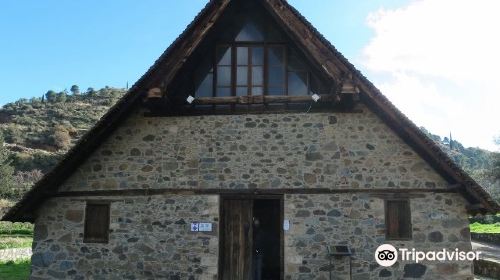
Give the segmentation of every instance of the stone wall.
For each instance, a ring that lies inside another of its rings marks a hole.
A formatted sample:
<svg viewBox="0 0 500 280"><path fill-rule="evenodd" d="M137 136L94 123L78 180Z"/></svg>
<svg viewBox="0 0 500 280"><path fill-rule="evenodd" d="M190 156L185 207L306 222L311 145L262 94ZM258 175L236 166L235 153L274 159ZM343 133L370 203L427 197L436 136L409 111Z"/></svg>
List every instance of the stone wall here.
<svg viewBox="0 0 500 280"><path fill-rule="evenodd" d="M218 252L218 215L219 209L218 196L177 196L91 198L112 200L111 209L109 244L83 243L83 228L85 199L55 198L45 203L36 222L32 261L32 279L204 279L216 279ZM214 232L190 232L190 222L214 222Z"/></svg>
<svg viewBox="0 0 500 280"><path fill-rule="evenodd" d="M499 244L500 246L500 233L471 233L471 236L472 240L482 242L490 243L498 246Z"/></svg>
<svg viewBox="0 0 500 280"><path fill-rule="evenodd" d="M362 106L363 113L302 113L146 118L139 112L135 113L118 128L61 187L61 191L76 191L157 188L247 189L312 188L361 189L444 189L448 185L433 169L372 113ZM187 195L160 195L149 197L94 197L90 199L112 199L110 244L86 244L82 242L85 197L50 199L38 213L33 257L33 279L57 278L62 279L150 279L154 278L187 279L216 279L219 246L218 233L219 200L217 195L201 196ZM373 256L376 247L385 242L385 232L383 200L372 195L360 193L323 195L286 195L285 200L285 215L291 222L291 230L285 233L285 265L286 279L328 279L329 268L325 245L343 243L354 248L355 258L352 263L354 279L364 279L412 277L430 279L464 279L471 276L471 263L466 262L423 264L419 265L400 263L393 267L384 269L376 265ZM464 200L457 194L438 194L422 193L411 199L413 234L413 241L393 243L396 247L413 246L418 249L455 248L470 249L470 238ZM215 231L211 233L190 233L189 222L213 222ZM346 279L350 267L346 258L335 263L334 274L337 279Z"/></svg>
<svg viewBox="0 0 500 280"><path fill-rule="evenodd" d="M112 201L109 244L95 244L83 243L83 229L85 198L54 198L45 203L36 222L32 261L33 269L33 279L195 279L217 279L218 272L219 196L180 195L146 197L93 197L92 200L103 199ZM353 251L352 269L353 279L397 279L413 277L420 279L465 279L472 276L470 262L434 263L411 264L401 262L390 268L384 268L377 265L372 254L380 244L389 243L398 248L414 248L425 251L445 249L470 251L470 236L463 198L457 194L438 195L426 194L411 199L413 234L413 241L395 242L385 241L384 200L371 194L348 194L314 195L298 194L284 196L285 219L290 220L290 229L285 232L285 279L329 279L329 262L326 245L348 245ZM333 259L333 279L349 279L349 258ZM214 231L209 233L191 233L188 225L192 222L214 222Z"/></svg>
<svg viewBox="0 0 500 280"><path fill-rule="evenodd" d="M363 113L303 113L169 117L146 118L139 112L131 116L78 170L61 189L68 191L107 189L177 188L216 188L235 189L258 188L384 188L446 188L446 183L438 174L375 115L362 106Z"/></svg>
<svg viewBox="0 0 500 280"><path fill-rule="evenodd" d="M474 261L474 273L477 275L490 278L493 279L500 279L500 263L491 260L487 260L482 259Z"/></svg>
<svg viewBox="0 0 500 280"><path fill-rule="evenodd" d="M412 241L385 241L384 200L367 194L337 194L335 195L287 195L285 201L285 218L291 221L290 231L285 233L285 247L286 279L329 279L329 262L326 245L348 245L354 253L352 264L352 279L395 279L408 278L431 279L466 279L472 277L471 262L425 262L421 264L399 262L388 268L381 267L374 261L374 252L379 245L386 243L391 244L398 248L406 248L426 251L447 249L452 251L456 248L463 251L470 251L471 247L467 216L463 204L463 198L458 195L448 195L444 197L440 195L427 195L423 197L411 199L413 237ZM333 259L333 279L349 279L349 258Z"/></svg>

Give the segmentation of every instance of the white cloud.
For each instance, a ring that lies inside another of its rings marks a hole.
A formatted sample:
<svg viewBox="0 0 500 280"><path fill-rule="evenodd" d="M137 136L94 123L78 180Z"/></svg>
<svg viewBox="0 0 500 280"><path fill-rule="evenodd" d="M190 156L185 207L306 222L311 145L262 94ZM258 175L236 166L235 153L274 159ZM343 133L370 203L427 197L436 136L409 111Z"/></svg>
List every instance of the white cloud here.
<svg viewBox="0 0 500 280"><path fill-rule="evenodd" d="M476 146L494 150L493 137L500 134L500 17L500 0L422 0L412 2L406 7L393 10L379 10L369 15L367 22L374 32L374 36L363 51L362 64L368 71L374 82L390 100L419 126L424 126L434 133L444 135L451 133L466 146Z"/></svg>

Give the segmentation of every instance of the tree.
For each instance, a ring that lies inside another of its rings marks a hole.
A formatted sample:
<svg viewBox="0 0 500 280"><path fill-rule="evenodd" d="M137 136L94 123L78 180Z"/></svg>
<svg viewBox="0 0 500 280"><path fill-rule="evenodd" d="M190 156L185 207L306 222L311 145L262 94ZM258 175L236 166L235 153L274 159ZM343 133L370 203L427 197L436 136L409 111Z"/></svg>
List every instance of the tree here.
<svg viewBox="0 0 500 280"><path fill-rule="evenodd" d="M28 100L25 98L21 98L17 100L16 103L19 104L19 105L28 103Z"/></svg>
<svg viewBox="0 0 500 280"><path fill-rule="evenodd" d="M70 89L70 91L71 91L73 95L78 95L80 94L80 90L78 85L72 85Z"/></svg>
<svg viewBox="0 0 500 280"><path fill-rule="evenodd" d="M63 92L59 92L57 95L56 100L58 102L65 102L67 98L67 93L65 91L61 91Z"/></svg>
<svg viewBox="0 0 500 280"><path fill-rule="evenodd" d="M49 90L45 95L47 101L52 103L56 101L57 95L57 93L55 91L51 90Z"/></svg>
<svg viewBox="0 0 500 280"><path fill-rule="evenodd" d="M30 103L34 105L40 104L41 103L41 99L37 97L33 97L30 99Z"/></svg>
<svg viewBox="0 0 500 280"><path fill-rule="evenodd" d="M56 125L54 129L53 138L53 145L60 149L66 149L70 146L71 142L71 138L69 134L69 131L65 126L61 125Z"/></svg>
<svg viewBox="0 0 500 280"><path fill-rule="evenodd" d="M96 96L96 91L93 89L95 88L89 87L86 92L87 95L92 96Z"/></svg>
<svg viewBox="0 0 500 280"><path fill-rule="evenodd" d="M498 153L493 153L493 159L492 174L495 179L496 180L500 181L500 152L496 152ZM497 145L500 149L500 136L495 139L496 146Z"/></svg>
<svg viewBox="0 0 500 280"><path fill-rule="evenodd" d="M5 198L9 198L11 192L14 186L14 177L13 179L14 168L10 164L9 156L7 150L4 146L3 135L0 134L0 196Z"/></svg>
<svg viewBox="0 0 500 280"><path fill-rule="evenodd" d="M13 177L16 186L21 187L25 190L27 190L35 183L43 177L43 174L41 170L37 169L31 169L33 170L25 171L18 171Z"/></svg>

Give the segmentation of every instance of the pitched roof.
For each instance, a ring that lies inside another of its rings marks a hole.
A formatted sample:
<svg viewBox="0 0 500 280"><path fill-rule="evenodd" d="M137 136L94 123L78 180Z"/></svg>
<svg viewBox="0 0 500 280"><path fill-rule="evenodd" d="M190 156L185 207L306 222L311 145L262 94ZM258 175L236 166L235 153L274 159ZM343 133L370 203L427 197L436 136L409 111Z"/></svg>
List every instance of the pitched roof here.
<svg viewBox="0 0 500 280"><path fill-rule="evenodd" d="M408 144L451 184L459 186L459 190L471 204L478 205L481 211L496 212L500 211L500 207L483 188L458 166L430 139L411 121L402 113L327 40L294 8L284 0L260 0L273 17L307 54L333 79L344 78L350 79L361 90L360 98ZM187 58L197 47L228 5L237 0L211 0L200 12L184 31L166 50L153 65L131 88L77 143L53 169L48 173L13 207L4 215L3 220L14 221L34 221L33 214L37 207L56 190L87 157L109 136L136 104L140 102L149 89L170 83Z"/></svg>

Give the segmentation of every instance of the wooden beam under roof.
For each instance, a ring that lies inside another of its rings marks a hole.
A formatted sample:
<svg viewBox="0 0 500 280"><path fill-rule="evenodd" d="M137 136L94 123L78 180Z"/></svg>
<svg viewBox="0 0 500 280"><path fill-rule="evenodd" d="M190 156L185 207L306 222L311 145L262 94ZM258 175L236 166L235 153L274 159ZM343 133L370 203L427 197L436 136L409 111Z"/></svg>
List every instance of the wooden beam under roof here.
<svg viewBox="0 0 500 280"><path fill-rule="evenodd" d="M288 96L284 95L278 96L240 96L218 97L203 97L194 99L193 104L206 105L212 105L235 104L251 104L274 103L297 103L314 102L313 97L308 95L304 96ZM319 99L318 98L317 102L331 102L335 100L333 95L318 95Z"/></svg>
<svg viewBox="0 0 500 280"><path fill-rule="evenodd" d="M205 105L245 104L280 103L291 103L320 102L331 102L338 103L345 99L359 100L359 88L351 82L342 83L340 93L332 94L325 94L315 95L320 98L315 101L312 95L293 96L289 95L272 95L244 96L207 97L198 97L193 99L192 104ZM165 95L159 87L149 89L144 100L146 102L158 100L164 97Z"/></svg>

